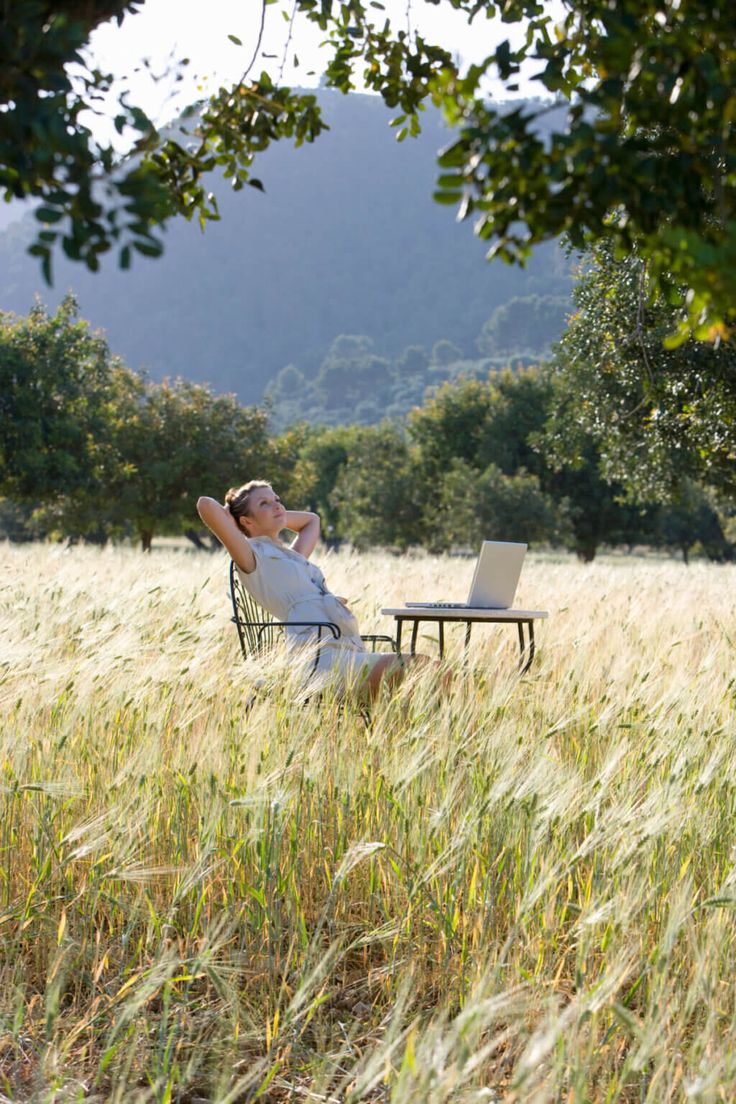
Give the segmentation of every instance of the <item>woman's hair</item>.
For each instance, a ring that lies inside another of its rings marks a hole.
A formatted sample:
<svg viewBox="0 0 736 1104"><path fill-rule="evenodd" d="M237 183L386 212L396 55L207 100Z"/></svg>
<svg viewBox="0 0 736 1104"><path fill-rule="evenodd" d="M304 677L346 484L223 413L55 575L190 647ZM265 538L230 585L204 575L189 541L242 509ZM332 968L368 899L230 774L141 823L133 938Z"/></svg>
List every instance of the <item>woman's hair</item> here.
<svg viewBox="0 0 736 1104"><path fill-rule="evenodd" d="M225 506L238 523L240 518L249 515L249 501L251 493L259 488L271 488L271 483L261 480L252 480L237 488L230 488L227 492L225 498Z"/></svg>

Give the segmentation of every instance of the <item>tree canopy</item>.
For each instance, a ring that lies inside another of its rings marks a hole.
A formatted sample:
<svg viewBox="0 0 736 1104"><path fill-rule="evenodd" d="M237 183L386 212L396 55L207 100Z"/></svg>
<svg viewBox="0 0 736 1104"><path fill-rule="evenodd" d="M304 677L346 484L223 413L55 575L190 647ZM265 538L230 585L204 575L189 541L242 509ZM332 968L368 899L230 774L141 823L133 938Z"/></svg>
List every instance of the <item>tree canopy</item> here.
<svg viewBox="0 0 736 1104"><path fill-rule="evenodd" d="M653 286L683 289L680 305L681 340L690 329L709 339L727 330L736 265L736 143L733 126L736 76L736 10L704 0L563 0L563 17L556 20L538 0L439 0L474 20L526 25L519 46L503 37L481 62L461 73L449 50L386 18L379 5L356 0L295 0L290 18L318 24L327 44L324 85L346 92L361 84L396 110L397 138L419 132L423 105L432 98L457 133L440 157L435 197L476 222L477 233L489 242L491 255L522 263L536 243L567 233L575 246L588 238L610 241L620 254L635 247L649 267ZM109 0L105 3L17 0L0 13L0 110L0 185L8 195L39 197L42 228L33 247L49 276L53 248L59 243L68 255L96 269L100 255L114 247L123 266L130 263L132 249L156 255L162 248L157 228L176 213L205 221L219 216L205 174L218 169L235 188L264 186L252 171L255 156L274 141L312 142L328 124L313 93L281 86L274 71L251 76L251 65L238 85L222 89L192 114L188 134L161 133L137 106L123 97L115 126L137 132L132 156L123 166L79 124L79 115L110 84L107 75L85 68L80 51L100 20L126 17L146 0ZM530 62L542 100L522 106L490 107L483 92L487 76L499 77L510 94L518 90L521 69ZM83 65L83 77L70 80L68 63ZM539 126L558 107L546 137ZM247 44L247 53L257 59L259 44Z"/></svg>
<svg viewBox="0 0 736 1104"><path fill-rule="evenodd" d="M78 316L76 301L69 295L52 316L39 303L26 319L0 312L0 495L35 508L39 532L64 534L68 538L105 540L108 536L135 533L146 550L156 533L180 533L193 525L197 494L223 494L228 484L253 471L269 471L287 487L299 490L294 476L294 442L287 433L278 447L269 440L265 411L240 405L233 395L214 395L208 387L178 378L154 384L111 355L105 339Z"/></svg>
<svg viewBox="0 0 736 1104"><path fill-rule="evenodd" d="M618 260L608 245L599 245L587 256L585 270L573 294L577 306L550 364L553 394L544 445L561 466L587 463L590 441L596 442L605 478L625 486L632 497L641 500L677 499L693 480L733 500L736 495L736 350L732 341L708 344L691 340L669 349L663 339L672 329L678 309L661 296L651 297L647 266L635 253Z"/></svg>
<svg viewBox="0 0 736 1104"><path fill-rule="evenodd" d="M76 302L69 296L52 316L38 303L26 319L0 313L0 491L20 500L44 501L63 487L67 494L86 493L91 485L111 480L119 463L108 427L108 413L124 385L126 370L112 355L102 334L92 332L86 322L78 318Z"/></svg>

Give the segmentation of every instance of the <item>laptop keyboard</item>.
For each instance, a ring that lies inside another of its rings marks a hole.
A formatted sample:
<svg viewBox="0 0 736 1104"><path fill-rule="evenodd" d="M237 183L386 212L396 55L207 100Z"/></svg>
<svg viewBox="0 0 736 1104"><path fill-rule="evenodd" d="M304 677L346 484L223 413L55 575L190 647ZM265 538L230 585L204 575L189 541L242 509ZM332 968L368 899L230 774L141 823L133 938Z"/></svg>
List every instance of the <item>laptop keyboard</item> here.
<svg viewBox="0 0 736 1104"><path fill-rule="evenodd" d="M405 604L407 608L449 609L460 608L468 608L467 603L451 602L406 602Z"/></svg>

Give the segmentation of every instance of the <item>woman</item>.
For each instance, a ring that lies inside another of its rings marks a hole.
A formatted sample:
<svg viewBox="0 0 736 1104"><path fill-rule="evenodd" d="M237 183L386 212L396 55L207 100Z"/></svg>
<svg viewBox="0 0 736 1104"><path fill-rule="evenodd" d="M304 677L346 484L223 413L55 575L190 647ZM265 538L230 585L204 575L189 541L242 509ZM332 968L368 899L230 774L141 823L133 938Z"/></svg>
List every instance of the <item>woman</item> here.
<svg viewBox="0 0 736 1104"><path fill-rule="evenodd" d="M365 686L374 694L384 677L394 682L400 677L406 661L392 654L380 654L367 651L360 637L358 625L345 600L334 595L327 589L322 571L308 561L320 536L320 517L312 512L287 510L268 482L255 480L227 492L224 507L210 497L200 497L196 506L202 520L226 548L236 565L243 585L255 601L279 621L331 621L340 628L340 639L323 639L316 669L321 673L329 672L343 681ZM315 629L308 627L296 627L286 632L292 646L315 647ZM280 540L279 534L285 528L297 533L295 541L289 547Z"/></svg>

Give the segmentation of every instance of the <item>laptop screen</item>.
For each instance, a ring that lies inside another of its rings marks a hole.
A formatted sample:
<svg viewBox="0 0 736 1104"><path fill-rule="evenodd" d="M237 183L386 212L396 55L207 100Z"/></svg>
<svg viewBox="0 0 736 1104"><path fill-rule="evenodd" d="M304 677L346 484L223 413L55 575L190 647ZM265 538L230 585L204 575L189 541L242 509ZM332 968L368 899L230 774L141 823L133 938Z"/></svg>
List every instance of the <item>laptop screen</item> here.
<svg viewBox="0 0 736 1104"><path fill-rule="evenodd" d="M512 607L521 570L527 548L526 544L509 542L483 541L476 567L467 603L468 607L495 609L507 609Z"/></svg>

